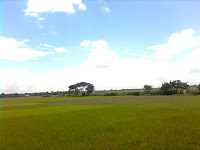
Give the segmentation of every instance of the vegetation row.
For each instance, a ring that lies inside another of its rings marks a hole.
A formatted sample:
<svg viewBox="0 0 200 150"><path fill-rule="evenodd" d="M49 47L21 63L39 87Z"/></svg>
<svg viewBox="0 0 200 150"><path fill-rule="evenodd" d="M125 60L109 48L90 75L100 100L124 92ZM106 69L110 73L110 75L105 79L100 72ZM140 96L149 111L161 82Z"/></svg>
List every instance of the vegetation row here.
<svg viewBox="0 0 200 150"><path fill-rule="evenodd" d="M0 98L3 97L13 97L32 96L36 96L49 97L52 95L56 95L60 97L68 96L69 97L89 96L131 96L150 95L200 95L200 84L197 86L192 88L186 83L188 82L181 82L181 80L173 80L175 81L166 82L162 84L161 88L153 89L151 85L144 85L144 88L140 90L136 90L114 91L105 91L97 92L93 91L95 90L94 85L86 82L82 82L74 84L69 86L69 91L53 92L30 93L20 94L17 93L13 94L3 94L5 93L0 94Z"/></svg>

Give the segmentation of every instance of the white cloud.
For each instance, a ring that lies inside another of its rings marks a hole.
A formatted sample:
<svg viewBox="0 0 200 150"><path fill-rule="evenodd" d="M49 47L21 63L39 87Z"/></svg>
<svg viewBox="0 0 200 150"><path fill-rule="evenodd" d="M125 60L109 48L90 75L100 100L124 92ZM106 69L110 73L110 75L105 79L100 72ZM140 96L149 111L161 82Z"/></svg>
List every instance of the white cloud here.
<svg viewBox="0 0 200 150"><path fill-rule="evenodd" d="M46 19L42 17L39 17L39 15L37 15L33 17L37 17L37 18L35 22L40 28L41 28L45 27L40 23Z"/></svg>
<svg viewBox="0 0 200 150"><path fill-rule="evenodd" d="M46 19L42 17L41 17L37 19L39 20L37 21L42 21Z"/></svg>
<svg viewBox="0 0 200 150"><path fill-rule="evenodd" d="M103 40L96 40L98 41L93 41L91 42L92 46L94 46L96 48L106 48L107 46L107 42Z"/></svg>
<svg viewBox="0 0 200 150"><path fill-rule="evenodd" d="M96 48L106 48L107 46L107 42L103 40L89 41L91 40L85 40L81 43L81 47L82 46L86 47L91 45Z"/></svg>
<svg viewBox="0 0 200 150"><path fill-rule="evenodd" d="M23 40L24 43L30 42L30 40L28 38L27 40Z"/></svg>
<svg viewBox="0 0 200 150"><path fill-rule="evenodd" d="M25 9L25 14L28 15L36 17L39 17L38 13L47 12L60 12L71 13L75 13L75 9L74 7L75 5L78 6L79 10L86 10L86 5L82 3L82 0L28 0L27 9Z"/></svg>
<svg viewBox="0 0 200 150"><path fill-rule="evenodd" d="M110 13L110 9L107 4L106 1L102 0L100 0L98 1L101 6L100 8L102 13Z"/></svg>
<svg viewBox="0 0 200 150"><path fill-rule="evenodd" d="M169 63L156 60L148 59L143 59L143 57L123 58L118 58L116 51L108 49L107 42L102 40L96 41L91 41L93 47L86 61L79 65L74 67L69 67L65 69L59 70L55 70L51 72L40 74L34 74L28 71L24 70L0 70L0 87L2 90L2 92L28 92L45 91L49 91L68 90L67 87L72 84L83 81L88 82L94 84L97 90L107 89L138 88L142 88L146 84L152 85L155 87L159 87L164 82L171 80L177 80L187 81L191 84L196 84L200 82L198 69L200 68L200 58L199 60L200 53L200 49L191 52L186 61L181 67L174 63L173 62Z"/></svg>
<svg viewBox="0 0 200 150"><path fill-rule="evenodd" d="M105 13L110 13L110 9L107 7L101 7L102 12Z"/></svg>
<svg viewBox="0 0 200 150"><path fill-rule="evenodd" d="M184 30L180 33L176 33L172 34L167 43L167 44L156 45L148 48L148 49L157 51L155 53L155 55L156 59L161 60L165 60L170 58L174 55L180 54L183 51L192 48L199 47L200 45L200 36L195 36L195 32L196 33L193 29L186 29L188 30Z"/></svg>
<svg viewBox="0 0 200 150"><path fill-rule="evenodd" d="M58 53L64 52L69 53L71 52L63 47L61 47L55 48L54 47L54 46L48 44L44 44L40 43L40 46L46 48L44 49L53 48L55 49L54 50Z"/></svg>
<svg viewBox="0 0 200 150"><path fill-rule="evenodd" d="M193 51L189 54L189 55L185 63L185 68L188 72L193 73L200 73L200 49L198 49Z"/></svg>
<svg viewBox="0 0 200 150"><path fill-rule="evenodd" d="M40 43L40 46L51 48L54 47L48 44L44 44Z"/></svg>
<svg viewBox="0 0 200 150"><path fill-rule="evenodd" d="M32 13L28 12L30 13L26 12L25 10L27 16L28 15L29 15L33 17L39 17L38 13L34 12L30 12Z"/></svg>
<svg viewBox="0 0 200 150"><path fill-rule="evenodd" d="M107 49L107 42L102 40L97 40L99 41L92 41L92 45L94 46L94 49L93 49L88 57L87 62L86 60L85 65L90 66L102 68L103 68L103 65L105 69L106 68L112 66L116 63L117 59L117 56L116 51L111 51Z"/></svg>
<svg viewBox="0 0 200 150"><path fill-rule="evenodd" d="M148 84L153 85L156 87L160 86L162 82L167 81L171 79L179 79L182 72L180 69L173 65L164 63L158 63L157 61L138 59L118 59L116 51L110 50L107 47L107 42L102 40L97 41L92 41L94 46L95 46L84 63L78 66L74 67L69 67L63 70L59 70L50 72L43 74L34 74L23 70L19 71L13 70L0 70L0 86L3 92L24 92L47 91L68 90L67 87L71 84L83 81L89 82L95 85L97 90L100 89L109 89L113 88L117 89L128 88L142 88L144 84ZM176 72L176 74L174 73L171 72Z"/></svg>
<svg viewBox="0 0 200 150"><path fill-rule="evenodd" d="M129 54L127 55L134 56L138 56L138 54L132 53L133 54Z"/></svg>
<svg viewBox="0 0 200 150"><path fill-rule="evenodd" d="M90 40L84 40L81 44L81 46L87 47L88 46L91 44Z"/></svg>
<svg viewBox="0 0 200 150"><path fill-rule="evenodd" d="M43 56L48 54L52 54L52 52L45 52L34 50L29 46L24 43L29 42L29 40L25 40L21 42L22 41L18 41L12 38L0 37L0 59L4 59L16 61L25 61L29 59L31 59L37 57Z"/></svg>
<svg viewBox="0 0 200 150"><path fill-rule="evenodd" d="M59 53L64 52L69 53L71 52L63 47L59 47L61 48L55 48L55 51Z"/></svg>

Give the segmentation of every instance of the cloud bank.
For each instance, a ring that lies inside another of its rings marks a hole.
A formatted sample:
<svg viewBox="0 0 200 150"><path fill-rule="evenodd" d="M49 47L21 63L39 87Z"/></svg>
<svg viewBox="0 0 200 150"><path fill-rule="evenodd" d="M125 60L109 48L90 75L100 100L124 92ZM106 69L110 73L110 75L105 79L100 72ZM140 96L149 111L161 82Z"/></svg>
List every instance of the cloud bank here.
<svg viewBox="0 0 200 150"><path fill-rule="evenodd" d="M170 38L169 39L166 44L157 45L147 48L150 50L155 50L155 55L156 59L160 60L164 60L169 59L174 55L178 55L179 54L183 51L192 48L199 47L200 45L200 36L195 36L196 32L192 29L186 29L188 30L184 30L180 33L176 33L172 34Z"/></svg>
<svg viewBox="0 0 200 150"><path fill-rule="evenodd" d="M27 7L25 10L25 15L27 15L37 17L39 16L39 13L50 12L52 13L57 12L71 13L75 13L76 11L74 6L78 6L78 9L81 10L86 10L86 5L82 3L82 0L28 0Z"/></svg>
<svg viewBox="0 0 200 150"><path fill-rule="evenodd" d="M53 52L46 52L35 50L26 44L30 40L18 41L17 40L12 38L0 37L0 59L3 59L17 61L25 61L33 58L38 57L44 56L48 54L53 54Z"/></svg>
<svg viewBox="0 0 200 150"><path fill-rule="evenodd" d="M94 41L90 40L84 40L80 44L82 45L91 49L86 61L79 65L61 70L57 70L41 74L34 74L26 70L0 70L0 86L3 92L26 92L49 91L68 90L68 86L75 83L83 81L91 83L95 85L96 90L113 89L142 88L146 84L152 85L155 87L159 87L164 82L171 80L179 80L188 81L189 84L198 84L200 81L199 77L200 75L200 56L199 37L195 35L194 30L188 29L190 30L185 30L180 33L176 33L172 34L166 44L155 46L150 47L155 51L155 59L149 59L141 57L133 58L118 58L117 51L109 49L107 41L103 40L98 40ZM168 62L163 60L169 59L173 56L177 58L180 53L187 51L189 53L181 66L174 62ZM180 39L185 42L182 45L179 41ZM163 55L157 51L163 51ZM166 48L161 48L162 45ZM164 54L168 57L163 56ZM160 57L163 59L158 59Z"/></svg>

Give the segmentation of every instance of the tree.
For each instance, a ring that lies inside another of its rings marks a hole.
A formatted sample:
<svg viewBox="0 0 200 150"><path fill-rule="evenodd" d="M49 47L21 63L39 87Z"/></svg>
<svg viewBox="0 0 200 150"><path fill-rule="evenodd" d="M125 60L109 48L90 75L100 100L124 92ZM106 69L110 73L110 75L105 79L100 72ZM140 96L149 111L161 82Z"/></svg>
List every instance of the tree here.
<svg viewBox="0 0 200 150"><path fill-rule="evenodd" d="M152 86L150 85L144 85L144 90L149 91L153 90L152 89Z"/></svg>
<svg viewBox="0 0 200 150"><path fill-rule="evenodd" d="M94 85L86 82L79 82L81 83L77 83L73 85L70 85L69 88L69 92L71 92L75 94L76 95L81 92L83 97L85 94L86 96L86 92L88 95L94 91Z"/></svg>
<svg viewBox="0 0 200 150"><path fill-rule="evenodd" d="M87 90L87 94L89 94L93 92L94 90L94 85L90 84L89 84L86 89Z"/></svg>
<svg viewBox="0 0 200 150"><path fill-rule="evenodd" d="M162 94L167 95L175 94L179 94L183 92L183 89L187 89L189 85L188 86L187 82L181 82L181 80L175 80L173 81L168 82L170 83L165 82L167 83L162 84L161 89Z"/></svg>
<svg viewBox="0 0 200 150"><path fill-rule="evenodd" d="M188 87L188 86L187 82L181 82L181 80L174 80L172 83L170 80L171 86L171 88L176 89L180 89L178 88L183 89L187 89Z"/></svg>
<svg viewBox="0 0 200 150"><path fill-rule="evenodd" d="M170 91L171 86L170 83L166 83L168 82L164 83L163 83L161 87L161 91L163 95L171 95L172 93L171 89Z"/></svg>
<svg viewBox="0 0 200 150"><path fill-rule="evenodd" d="M197 87L199 90L200 92L200 83Z"/></svg>

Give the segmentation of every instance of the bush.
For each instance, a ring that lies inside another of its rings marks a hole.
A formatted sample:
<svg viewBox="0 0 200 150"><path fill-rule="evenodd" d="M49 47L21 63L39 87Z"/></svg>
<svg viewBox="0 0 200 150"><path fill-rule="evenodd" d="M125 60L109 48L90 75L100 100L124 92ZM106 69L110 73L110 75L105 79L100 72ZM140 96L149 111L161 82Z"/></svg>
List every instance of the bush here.
<svg viewBox="0 0 200 150"><path fill-rule="evenodd" d="M51 95L42 95L42 97L51 97Z"/></svg>
<svg viewBox="0 0 200 150"><path fill-rule="evenodd" d="M150 95L161 95L161 90L159 89L154 89L156 90L152 90L150 93Z"/></svg>
<svg viewBox="0 0 200 150"><path fill-rule="evenodd" d="M131 93L133 94L131 95L135 96L139 96L140 94L140 92L136 91Z"/></svg>
<svg viewBox="0 0 200 150"><path fill-rule="evenodd" d="M177 91L177 95L181 95L184 94L184 89L180 89L180 87Z"/></svg>
<svg viewBox="0 0 200 150"><path fill-rule="evenodd" d="M192 95L200 95L200 91L196 88L190 88L192 89L187 89L187 94Z"/></svg>
<svg viewBox="0 0 200 150"><path fill-rule="evenodd" d="M104 96L117 96L117 92L111 92L109 93L104 93Z"/></svg>

